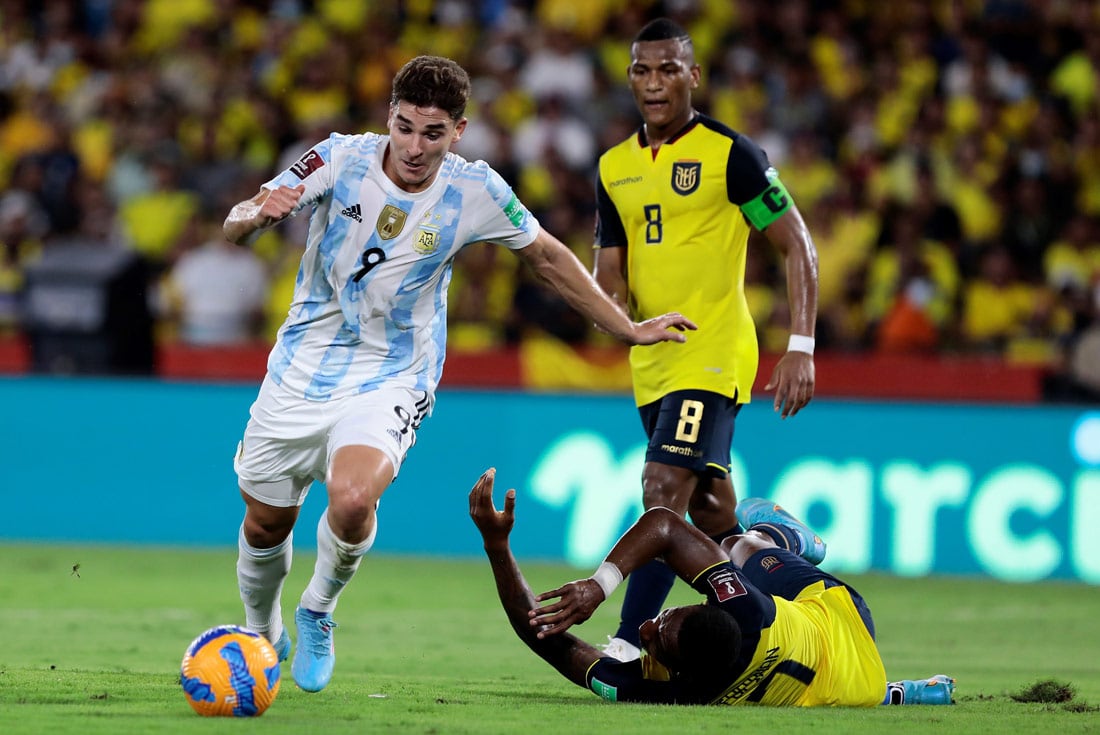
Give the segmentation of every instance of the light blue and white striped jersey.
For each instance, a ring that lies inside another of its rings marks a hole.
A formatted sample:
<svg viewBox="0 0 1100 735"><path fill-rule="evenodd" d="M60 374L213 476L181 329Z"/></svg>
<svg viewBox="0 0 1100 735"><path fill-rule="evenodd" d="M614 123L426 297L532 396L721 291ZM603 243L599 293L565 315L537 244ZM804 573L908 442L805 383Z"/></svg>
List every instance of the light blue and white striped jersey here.
<svg viewBox="0 0 1100 735"><path fill-rule="evenodd" d="M398 188L383 172L382 159L390 137L369 133L357 135L332 134L263 187L306 185L295 215L307 206L313 209L293 300L268 361L269 377L297 395L320 401L370 391L385 383L396 383L433 394L442 373L445 353L447 294L455 255L467 244L490 241L516 250L529 245L540 231L536 218L521 204L505 181L483 161L469 162L454 153L446 154L434 182L424 191L410 194Z"/></svg>

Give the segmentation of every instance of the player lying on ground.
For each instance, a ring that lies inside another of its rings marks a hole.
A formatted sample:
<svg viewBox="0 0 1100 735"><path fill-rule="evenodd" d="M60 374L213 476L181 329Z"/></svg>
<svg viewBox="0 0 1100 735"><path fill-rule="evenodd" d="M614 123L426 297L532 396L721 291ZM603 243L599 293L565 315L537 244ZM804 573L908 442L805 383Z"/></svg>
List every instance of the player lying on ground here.
<svg viewBox="0 0 1100 735"><path fill-rule="evenodd" d="M925 680L888 682L874 639L874 627L868 606L856 591L799 556L822 543L810 530L777 506L759 499L744 500L737 508L746 533L730 538L720 546L665 507L649 509L619 540L595 575L534 597L510 549L509 538L514 522L515 490L507 491L502 512L493 503L494 468L481 475L470 494L470 515L482 536L501 602L518 637L569 680L609 700L686 704L734 704L871 706L881 704L951 704L955 680L941 674ZM570 626L586 621L624 576L656 557L664 560L683 579L707 598L705 604L668 608L639 628L643 652L641 659L624 663L605 656L596 648L566 632Z"/></svg>

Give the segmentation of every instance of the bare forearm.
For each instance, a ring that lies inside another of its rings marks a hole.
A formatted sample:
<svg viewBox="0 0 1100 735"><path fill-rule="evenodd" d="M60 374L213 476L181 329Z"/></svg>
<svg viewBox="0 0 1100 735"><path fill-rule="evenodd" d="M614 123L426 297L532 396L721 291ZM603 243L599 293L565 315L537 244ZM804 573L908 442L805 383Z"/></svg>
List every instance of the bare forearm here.
<svg viewBox="0 0 1100 735"><path fill-rule="evenodd" d="M232 208L223 225L223 232L227 240L234 243L243 245L250 244L259 234L263 226L258 220L262 203L258 203L253 200L247 200L237 204Z"/></svg>
<svg viewBox="0 0 1100 735"><path fill-rule="evenodd" d="M814 336L818 303L818 271L817 252L807 227L798 209L793 207L767 229L767 236L782 254L785 260L788 301L791 317L791 334Z"/></svg>
<svg viewBox="0 0 1100 735"><path fill-rule="evenodd" d="M700 571L726 558L719 547L710 539L675 513L667 508L655 508L647 511L619 540L608 555L606 560L616 565L625 576L653 559L661 558L682 578L689 581Z"/></svg>
<svg viewBox="0 0 1100 735"><path fill-rule="evenodd" d="M543 276L574 309L588 317L603 330L621 340L630 342L632 321L627 315L625 308L616 302L602 290L578 262L562 259L558 269L576 270L576 278L551 278Z"/></svg>
<svg viewBox="0 0 1100 735"><path fill-rule="evenodd" d="M808 251L801 248L788 254L786 266L788 299L791 318L790 330L792 334L814 336L817 314L818 278L816 254L811 244Z"/></svg>
<svg viewBox="0 0 1100 735"><path fill-rule="evenodd" d="M633 324L623 307L610 297L564 245L548 244L538 249L538 255L526 259L537 275L552 287L570 306L590 319L603 330L625 342L632 342Z"/></svg>
<svg viewBox="0 0 1100 735"><path fill-rule="evenodd" d="M558 634L541 639L537 637L538 628L531 625L529 613L537 604L531 590L508 547L501 549L485 549L493 571L499 598L511 625L519 638L532 650L573 683L585 688L587 668L600 656L595 649L569 633Z"/></svg>
<svg viewBox="0 0 1100 735"><path fill-rule="evenodd" d="M240 202L232 208L223 225L223 232L229 241L239 244L251 244L262 230L284 220L296 210L305 191L305 184L300 184L295 187L280 186L273 189L262 188L253 198Z"/></svg>

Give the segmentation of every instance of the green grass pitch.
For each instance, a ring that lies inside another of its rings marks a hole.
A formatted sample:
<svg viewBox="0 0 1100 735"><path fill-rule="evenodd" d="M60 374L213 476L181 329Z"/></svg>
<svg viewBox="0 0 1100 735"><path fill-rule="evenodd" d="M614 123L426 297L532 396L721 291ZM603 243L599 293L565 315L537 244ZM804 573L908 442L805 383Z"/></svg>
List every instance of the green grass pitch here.
<svg viewBox="0 0 1100 735"><path fill-rule="evenodd" d="M1080 733L1100 731L1100 591L1087 585L1055 584L1009 585L986 580L859 577L850 579L871 603L888 676L905 679L946 672L958 678L957 706L820 710L646 706L607 703L566 681L517 641L499 607L488 566L479 559L458 560L369 555L337 608L337 667L332 684L320 694L297 691L284 664L282 691L267 713L252 721L206 719L193 714L178 685L178 666L187 643L206 627L242 621L234 574L235 549L199 550L0 544L0 733L261 733L266 735L316 733L585 733L845 733ZM1074 698L1063 703L1019 702L1012 697L1041 679L1071 684ZM578 570L530 562L524 567L537 592L580 576ZM614 629L621 590L577 634L599 643ZM299 550L283 599L288 618L312 568L312 555ZM686 585L677 585L672 602L697 601Z"/></svg>

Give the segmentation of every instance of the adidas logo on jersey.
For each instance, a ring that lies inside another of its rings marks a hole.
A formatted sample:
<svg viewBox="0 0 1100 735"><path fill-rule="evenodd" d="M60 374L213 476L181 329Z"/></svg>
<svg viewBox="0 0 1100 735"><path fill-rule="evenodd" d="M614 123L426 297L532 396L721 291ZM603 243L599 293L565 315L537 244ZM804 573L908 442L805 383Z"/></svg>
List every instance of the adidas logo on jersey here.
<svg viewBox="0 0 1100 735"><path fill-rule="evenodd" d="M351 218L358 222L362 223L361 208L360 204L356 204L342 210L340 215Z"/></svg>

